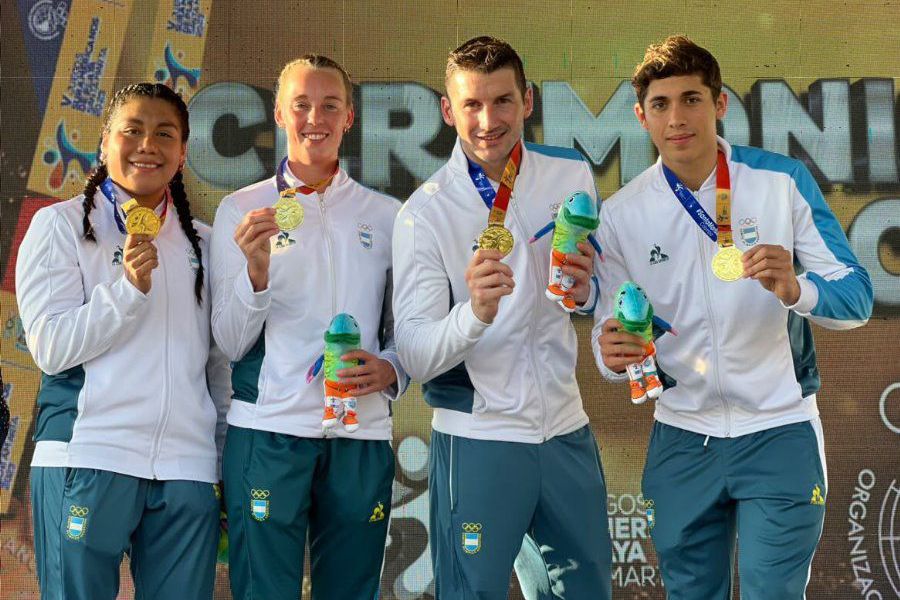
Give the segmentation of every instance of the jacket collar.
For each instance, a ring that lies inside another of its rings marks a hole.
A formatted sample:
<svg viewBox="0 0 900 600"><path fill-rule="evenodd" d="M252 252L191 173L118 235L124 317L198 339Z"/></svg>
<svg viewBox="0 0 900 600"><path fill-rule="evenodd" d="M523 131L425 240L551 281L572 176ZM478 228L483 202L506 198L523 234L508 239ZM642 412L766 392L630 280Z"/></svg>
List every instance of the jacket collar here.
<svg viewBox="0 0 900 600"><path fill-rule="evenodd" d="M330 185L326 190L326 192L338 189L342 187L348 183L350 179L349 176L339 163L338 169ZM286 183L292 187L298 187L306 184L295 175L287 165L284 174ZM273 185L277 192L277 176L273 178Z"/></svg>
<svg viewBox="0 0 900 600"><path fill-rule="evenodd" d="M669 186L662 169L662 161L660 156L653 167L654 171L654 175L652 184L657 190L668 191ZM716 136L718 146L725 152L726 160L730 165L732 153L732 147L723 137ZM700 191L710 188L715 188L716 181L714 169L700 187Z"/></svg>

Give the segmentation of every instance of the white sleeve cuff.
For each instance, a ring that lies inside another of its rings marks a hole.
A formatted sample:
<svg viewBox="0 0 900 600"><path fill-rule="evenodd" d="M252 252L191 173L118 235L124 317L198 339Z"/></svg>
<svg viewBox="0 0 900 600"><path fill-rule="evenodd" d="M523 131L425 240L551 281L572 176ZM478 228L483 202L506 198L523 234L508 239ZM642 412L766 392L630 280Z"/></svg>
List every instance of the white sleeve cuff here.
<svg viewBox="0 0 900 600"><path fill-rule="evenodd" d="M798 300L792 305L785 305L782 301L782 306L793 311L799 315L804 317L809 316L811 312L818 302L819 293L818 289L814 283L808 280L809 279L802 275L796 279L800 287L800 294Z"/></svg>
<svg viewBox="0 0 900 600"><path fill-rule="evenodd" d="M236 278L234 283L235 293L238 298L248 309L256 311L267 310L271 302L270 286L258 292L254 292L252 283L250 280L248 270L243 268L240 275Z"/></svg>
<svg viewBox="0 0 900 600"><path fill-rule="evenodd" d="M397 382L381 392L384 397L391 401L397 400L406 390L409 384L410 380L400 362L398 354L394 351L390 350L384 350L378 354L379 358L390 362L395 371Z"/></svg>
<svg viewBox="0 0 900 600"><path fill-rule="evenodd" d="M582 306L576 306L576 314L587 315L591 315L593 314L599 299L599 283L596 276L592 274L589 285L590 289L588 298Z"/></svg>
<svg viewBox="0 0 900 600"><path fill-rule="evenodd" d="M471 305L471 299L461 306L457 316L457 324L461 332L469 339L478 339L489 325L489 324L482 321L475 315Z"/></svg>

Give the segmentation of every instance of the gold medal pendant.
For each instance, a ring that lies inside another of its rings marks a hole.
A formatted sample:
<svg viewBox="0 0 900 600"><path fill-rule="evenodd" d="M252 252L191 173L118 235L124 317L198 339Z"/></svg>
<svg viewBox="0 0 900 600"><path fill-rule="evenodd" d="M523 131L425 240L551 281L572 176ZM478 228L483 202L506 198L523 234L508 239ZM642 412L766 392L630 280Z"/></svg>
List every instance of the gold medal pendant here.
<svg viewBox="0 0 900 600"><path fill-rule="evenodd" d="M478 241L479 248L484 249L494 249L499 250L505 256L511 252L514 244L514 239L512 233L502 225L493 224L487 227L481 234Z"/></svg>
<svg viewBox="0 0 900 600"><path fill-rule="evenodd" d="M304 210L301 204L292 193L288 192L282 194L279 199L273 206L275 210L275 221L281 231L290 231L295 229L301 225L304 219Z"/></svg>
<svg viewBox="0 0 900 600"><path fill-rule="evenodd" d="M723 281L729 282L737 280L743 275L742 256L743 252L731 244L731 246L721 247L712 259L712 270L715 276Z"/></svg>
<svg viewBox="0 0 900 600"><path fill-rule="evenodd" d="M128 235L143 234L155 237L159 233L161 226L161 221L155 211L149 208L138 205L137 201L133 199L122 205L122 209L126 214L125 227Z"/></svg>

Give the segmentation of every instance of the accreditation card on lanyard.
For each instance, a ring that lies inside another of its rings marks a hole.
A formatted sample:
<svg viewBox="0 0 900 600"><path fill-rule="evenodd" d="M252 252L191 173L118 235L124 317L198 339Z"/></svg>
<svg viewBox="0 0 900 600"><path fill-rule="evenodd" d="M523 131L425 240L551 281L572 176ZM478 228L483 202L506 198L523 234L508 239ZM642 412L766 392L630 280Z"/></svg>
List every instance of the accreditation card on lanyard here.
<svg viewBox="0 0 900 600"><path fill-rule="evenodd" d="M730 176L725 153L719 148L717 155L716 180L716 218L715 223L694 196L672 171L664 163L662 166L665 177L674 194L685 210L694 220L705 234L718 245L718 250L713 258L711 267L715 276L724 281L735 281L743 275L742 252L734 245L731 221L731 197Z"/></svg>
<svg viewBox="0 0 900 600"><path fill-rule="evenodd" d="M478 244L481 249L497 249L505 256L510 253L514 244L514 239L512 234L504 225L510 199L521 164L522 154L522 143L520 139L515 145L506 164L501 179L499 189L495 192L481 166L468 158L468 169L469 175L476 189L489 209L488 225L479 237Z"/></svg>
<svg viewBox="0 0 900 600"><path fill-rule="evenodd" d="M277 225L281 231L292 231L302 224L304 217L304 209L297 198L297 194L309 195L314 192L318 192L326 188L337 174L338 168L337 163L333 173L315 185L304 185L296 187L289 187L283 173L288 167L288 158L284 157L276 172L276 183L279 194L279 199L273 206L276 212L275 219Z"/></svg>

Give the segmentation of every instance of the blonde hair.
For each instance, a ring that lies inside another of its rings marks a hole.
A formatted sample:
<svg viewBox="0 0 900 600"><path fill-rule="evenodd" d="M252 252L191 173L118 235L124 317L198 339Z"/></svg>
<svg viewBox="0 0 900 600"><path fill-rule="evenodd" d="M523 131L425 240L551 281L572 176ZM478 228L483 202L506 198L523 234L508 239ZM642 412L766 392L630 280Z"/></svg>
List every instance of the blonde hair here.
<svg viewBox="0 0 900 600"><path fill-rule="evenodd" d="M285 79L291 70L298 66L305 66L314 69L333 69L339 72L345 88L347 106L353 108L353 89L352 82L348 73L339 63L328 57L319 54L309 53L293 60L284 65L280 73L275 86L275 94L276 102Z"/></svg>

